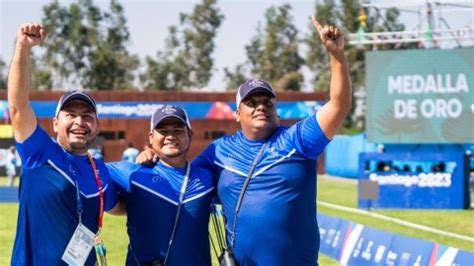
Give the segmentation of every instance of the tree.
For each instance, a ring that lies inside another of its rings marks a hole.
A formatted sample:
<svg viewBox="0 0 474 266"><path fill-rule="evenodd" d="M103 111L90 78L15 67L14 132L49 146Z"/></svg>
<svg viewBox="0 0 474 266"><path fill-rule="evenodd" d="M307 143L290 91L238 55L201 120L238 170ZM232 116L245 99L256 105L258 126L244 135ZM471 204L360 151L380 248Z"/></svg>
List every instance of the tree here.
<svg viewBox="0 0 474 266"><path fill-rule="evenodd" d="M54 87L53 86L53 85L51 72L44 68L44 65L37 63L42 61L38 60L36 56L32 56L31 59L30 69L31 77L31 86L33 89L40 90L48 90Z"/></svg>
<svg viewBox="0 0 474 266"><path fill-rule="evenodd" d="M246 78L247 79L245 74L246 72L245 65L243 64L238 64L233 70L229 70L229 68L224 68L225 78L227 81L226 85L226 89L228 89L237 90L240 85L245 82Z"/></svg>
<svg viewBox="0 0 474 266"><path fill-rule="evenodd" d="M306 57L306 64L315 75L311 81L316 91L328 91L330 83L330 67L328 63L329 59L327 53L321 44L318 32L314 30L314 27L310 21L308 27L310 32L303 41L309 48ZM315 15L320 23L338 25L337 17L337 13L335 8L335 4L333 0L325 0L322 4L316 5Z"/></svg>
<svg viewBox="0 0 474 266"><path fill-rule="evenodd" d="M129 35L122 7L116 0L111 0L110 7L111 11L103 13L98 7L94 5L92 0L78 0L67 8L61 6L57 0L43 7L44 14L42 23L49 35L44 45L46 50L43 57L45 65L43 72L49 71L56 82L52 85L59 87L78 86L94 89L112 89L120 87L129 87L133 79L132 73L138 66L138 60L136 56L130 56L125 47L129 39Z"/></svg>
<svg viewBox="0 0 474 266"><path fill-rule="evenodd" d="M364 95L358 91L365 90L365 50L348 44L348 33L353 33L358 32L360 25L360 19L359 15L362 9L358 1L344 0L340 1L340 7L336 7L335 0L324 0L322 4L316 4L315 9L315 15L322 24L331 24L336 26L343 30L346 38L346 56L349 63L349 70L355 94ZM312 72L315 74L312 83L316 91L328 91L330 84L330 70L328 66L328 58L327 53L323 51L316 32L313 31L313 27L310 23L311 33L305 37L304 42L308 47L308 52L306 55L306 63ZM404 25L398 22L399 12L396 8L390 8L382 15L379 10L363 10L367 20L366 29L369 32L382 31L404 31ZM352 117L345 120L344 127L352 127L357 124L361 125L359 122L360 117ZM385 45L376 49L412 48L415 46L403 44L405 45ZM352 97L355 100L361 97Z"/></svg>
<svg viewBox="0 0 474 266"><path fill-rule="evenodd" d="M189 84L189 79L186 73L186 66L181 55L180 47L181 43L178 37L176 26L169 26L169 35L165 41L165 48L164 52L160 51L157 52L156 60L148 56L146 59L146 69L144 73L139 76L143 84L145 89L172 90L180 90L187 87Z"/></svg>
<svg viewBox="0 0 474 266"><path fill-rule="evenodd" d="M123 8L116 0L112 0L110 4L110 13L106 12L104 15L105 22L107 26L107 35L103 41L98 42L96 47L94 47L90 53L89 59L90 67L85 75L83 84L87 87L92 88L96 88L101 90L114 89L126 89L131 87L134 77L132 73L138 66L139 63L138 56L130 55L125 45L129 42L130 35L127 27L125 26L127 21L125 17ZM90 22L96 22L92 18Z"/></svg>
<svg viewBox="0 0 474 266"><path fill-rule="evenodd" d="M177 90L205 87L211 79L213 66L213 60L211 56L215 48L214 41L218 28L223 20L223 16L217 6L217 0L203 0L201 3L196 5L191 14L180 13L180 27L174 26L169 27L169 35L166 41L164 52L158 51L155 59L151 57L146 57L146 70L140 77L146 89Z"/></svg>
<svg viewBox="0 0 474 266"><path fill-rule="evenodd" d="M293 18L290 13L291 7L288 3L276 8L271 6L265 13L265 29L263 33L260 25L257 29L257 35L253 37L250 44L246 46L246 51L251 67L251 73L274 84L276 89L287 90L299 90L304 77L299 71L304 62L299 53L297 36L298 32L293 23Z"/></svg>

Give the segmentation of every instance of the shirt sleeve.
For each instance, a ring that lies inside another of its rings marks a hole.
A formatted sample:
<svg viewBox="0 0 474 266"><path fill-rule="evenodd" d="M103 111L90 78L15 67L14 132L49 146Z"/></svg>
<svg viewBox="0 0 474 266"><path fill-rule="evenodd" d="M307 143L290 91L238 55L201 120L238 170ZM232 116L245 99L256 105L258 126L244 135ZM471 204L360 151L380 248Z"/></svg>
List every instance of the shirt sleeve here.
<svg viewBox="0 0 474 266"><path fill-rule="evenodd" d="M21 143L16 143L17 150L21 160L23 169L31 169L39 166L44 164L47 160L51 158L60 152L61 148L42 128L38 125L35 130L31 136Z"/></svg>
<svg viewBox="0 0 474 266"><path fill-rule="evenodd" d="M316 119L314 115L300 121L291 127L286 131L286 137L290 139L293 144L298 152L304 156L310 159L315 159L319 156L330 141L325 135Z"/></svg>
<svg viewBox="0 0 474 266"><path fill-rule="evenodd" d="M216 144L218 140L209 145L206 149L193 160L192 164L197 167L201 167L207 169L211 174L213 178L214 184L217 184L218 176L218 169L214 162L216 157Z"/></svg>
<svg viewBox="0 0 474 266"><path fill-rule="evenodd" d="M112 179L115 185L118 192L124 194L122 193L130 192L131 175L142 166L136 164L125 161L118 161L120 162L106 163L107 168Z"/></svg>
<svg viewBox="0 0 474 266"><path fill-rule="evenodd" d="M105 198L105 211L109 211L111 209L115 207L119 200L117 187L114 181L112 180L108 170L103 162L98 163L98 161L94 159L99 168L100 177L104 183L103 186L106 184L107 185L107 189L106 189L104 194Z"/></svg>

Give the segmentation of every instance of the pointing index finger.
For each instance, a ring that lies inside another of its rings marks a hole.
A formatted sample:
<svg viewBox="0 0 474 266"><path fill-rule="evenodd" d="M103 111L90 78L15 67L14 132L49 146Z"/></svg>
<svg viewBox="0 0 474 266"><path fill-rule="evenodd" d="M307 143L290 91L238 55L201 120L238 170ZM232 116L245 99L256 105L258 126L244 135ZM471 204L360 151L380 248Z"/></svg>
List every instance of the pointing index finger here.
<svg viewBox="0 0 474 266"><path fill-rule="evenodd" d="M313 16L315 15L311 16L311 18L313 25L316 29L319 33L320 32L324 29L323 28L317 20L315 16Z"/></svg>

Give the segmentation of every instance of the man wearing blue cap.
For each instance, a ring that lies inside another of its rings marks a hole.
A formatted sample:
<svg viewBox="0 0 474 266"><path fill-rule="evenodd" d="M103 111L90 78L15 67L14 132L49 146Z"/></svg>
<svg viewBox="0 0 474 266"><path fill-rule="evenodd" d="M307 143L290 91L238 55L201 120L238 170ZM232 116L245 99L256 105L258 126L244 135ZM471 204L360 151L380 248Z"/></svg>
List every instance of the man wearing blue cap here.
<svg viewBox="0 0 474 266"><path fill-rule="evenodd" d="M263 80L257 79L248 80L239 87L236 98L237 110L237 119L242 129L232 136L223 137L213 142L193 163L211 168L218 177L217 193L222 205L226 222L227 244L239 265L317 265L319 249L319 232L316 217L316 160L330 140L336 133L351 108L351 84L344 52L344 38L340 30L332 26L321 26L313 15L312 22L330 56L331 72L330 99L315 115L302 120L288 128L280 126L276 108L275 94L270 84ZM140 161L147 162L153 160L153 155L149 150L140 155Z"/></svg>
<svg viewBox="0 0 474 266"><path fill-rule="evenodd" d="M59 100L53 122L54 131L57 135L56 140L51 139L38 124L34 113L29 104L30 79L30 56L32 47L42 44L47 36L40 24L25 23L18 28L16 46L11 63L8 81L8 102L17 149L22 161L22 172L19 195L20 203L16 235L11 262L12 265L95 265L97 256L91 250L97 242L102 223L103 211L111 209L117 201L116 192L103 162L95 160L86 152L98 134L99 128L96 104L93 98L84 92L74 91L64 94Z"/></svg>
<svg viewBox="0 0 474 266"><path fill-rule="evenodd" d="M303 120L288 128L280 126L276 110L275 94L271 86L265 81L256 79L248 80L239 87L236 98L237 110L237 120L243 129L232 136L221 138L210 145L196 161L202 160L218 171L218 194L227 223L227 242L239 265L317 265L319 246L319 232L316 219L316 159L337 131L351 107L351 84L343 50L344 40L340 31L331 25L323 27L312 17L314 27L318 31L323 44L329 53L332 73L331 78L330 99L316 114Z"/></svg>
<svg viewBox="0 0 474 266"><path fill-rule="evenodd" d="M213 179L209 171L192 163L187 162L186 157L192 138L191 124L185 111L177 106L167 105L156 110L152 116L149 135L149 141L152 148L159 157L159 161L152 168L124 161L107 164L111 175L118 184L126 207L129 244L126 265L211 265L208 235L208 229L210 210L210 203L215 192Z"/></svg>

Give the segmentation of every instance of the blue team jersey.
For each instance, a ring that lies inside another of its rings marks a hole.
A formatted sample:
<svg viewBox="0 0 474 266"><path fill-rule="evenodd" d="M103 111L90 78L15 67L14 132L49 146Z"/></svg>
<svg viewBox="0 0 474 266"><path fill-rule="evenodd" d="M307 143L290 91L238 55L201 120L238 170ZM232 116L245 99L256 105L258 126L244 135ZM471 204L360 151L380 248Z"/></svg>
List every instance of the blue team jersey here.
<svg viewBox="0 0 474 266"><path fill-rule="evenodd" d="M231 136L221 138L212 143L195 161L201 164L212 166L219 178L218 185L218 195L223 207L223 212L227 220L226 227L228 244L229 243L234 219L234 212L244 181L261 146L267 142L265 149L246 190L237 220L234 253L239 265L316 265L319 246L319 232L316 219L316 159L329 141L322 131L314 116L301 121L289 128L279 127L269 139L262 141L251 141L245 138L241 130Z"/></svg>
<svg viewBox="0 0 474 266"><path fill-rule="evenodd" d="M111 175L121 189L127 206L127 228L130 241L126 265L137 265L141 263L149 263L156 260L163 262L166 253L178 206L180 193L186 171L186 168L170 168L158 162L153 168L123 161L107 164ZM211 200L215 192L212 176L209 171L192 163L188 184L168 261L168 265L211 265L208 235L208 229Z"/></svg>
<svg viewBox="0 0 474 266"><path fill-rule="evenodd" d="M19 198L20 203L16 236L11 263L13 265L66 265L61 258L71 237L78 224L75 180L78 184L83 208L82 223L93 232L98 231L99 201L99 192L90 162L86 156L76 156L64 150L38 126L30 137L22 143L16 143L18 152L22 161L22 174L20 179ZM113 207L117 201L117 193L114 188L106 167L101 161L95 161L105 194L105 209L107 210ZM96 260L95 252L91 251L85 265L94 265Z"/></svg>

